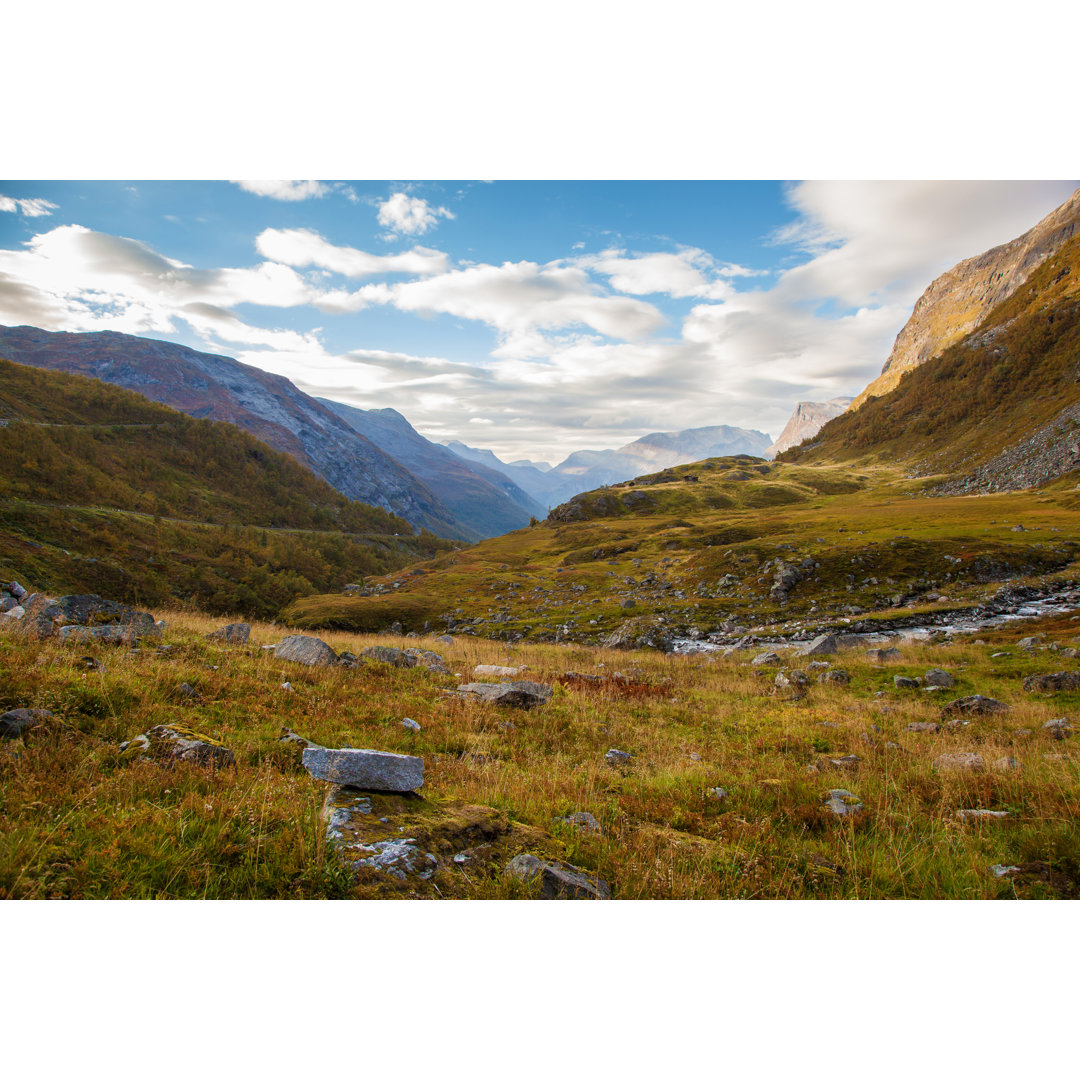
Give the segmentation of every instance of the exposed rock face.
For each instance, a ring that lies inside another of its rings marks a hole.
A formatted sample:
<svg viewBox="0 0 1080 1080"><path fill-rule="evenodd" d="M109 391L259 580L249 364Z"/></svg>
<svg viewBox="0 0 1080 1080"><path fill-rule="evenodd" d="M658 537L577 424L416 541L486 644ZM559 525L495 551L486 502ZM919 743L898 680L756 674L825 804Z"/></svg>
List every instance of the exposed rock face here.
<svg viewBox="0 0 1080 1080"><path fill-rule="evenodd" d="M880 376L855 399L850 408L858 408L869 396L880 396L895 388L904 372L931 359L972 331L994 307L1012 295L1042 263L1077 233L1080 226L1080 192L1079 188L1069 199L1027 232L1010 242L963 261L933 281L916 303L912 315L898 335Z"/></svg>
<svg viewBox="0 0 1080 1080"><path fill-rule="evenodd" d="M838 397L825 402L799 402L781 434L769 448L765 456L770 458L799 443L815 435L830 420L844 412L852 403L854 399L850 397Z"/></svg>
<svg viewBox="0 0 1080 1080"><path fill-rule="evenodd" d="M401 792L414 791L423 785L424 762L420 757L363 749L332 749L310 746L304 749L302 760L304 766L313 777L339 785L359 788L364 790Z"/></svg>

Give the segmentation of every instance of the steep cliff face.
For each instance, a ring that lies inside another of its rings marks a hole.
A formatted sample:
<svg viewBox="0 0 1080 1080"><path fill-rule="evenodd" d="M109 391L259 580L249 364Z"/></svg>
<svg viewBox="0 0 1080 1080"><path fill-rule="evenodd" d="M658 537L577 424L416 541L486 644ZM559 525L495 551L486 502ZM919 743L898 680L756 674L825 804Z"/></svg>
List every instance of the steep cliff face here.
<svg viewBox="0 0 1080 1080"><path fill-rule="evenodd" d="M799 402L781 434L768 450L765 456L772 457L816 434L827 422L845 411L851 404L853 399L849 397L838 397L825 402Z"/></svg>
<svg viewBox="0 0 1080 1080"><path fill-rule="evenodd" d="M993 308L1013 294L1047 258L1056 252L1080 231L1080 191L1079 187L1068 200L1032 228L1016 239L961 262L934 280L918 300L908 321L898 335L880 376L855 399L850 408L857 409L871 396L881 396L895 388L904 372L933 358L974 330Z"/></svg>

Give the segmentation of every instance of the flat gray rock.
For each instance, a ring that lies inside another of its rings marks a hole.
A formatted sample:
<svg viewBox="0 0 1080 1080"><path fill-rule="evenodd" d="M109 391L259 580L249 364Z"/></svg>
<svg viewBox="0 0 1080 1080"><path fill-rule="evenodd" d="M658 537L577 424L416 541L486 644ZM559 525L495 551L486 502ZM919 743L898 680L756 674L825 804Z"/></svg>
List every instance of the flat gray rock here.
<svg viewBox="0 0 1080 1080"><path fill-rule="evenodd" d="M424 761L418 757L366 749L332 749L317 747L308 747L303 750L302 763L312 776L331 783L373 791L414 791L423 785Z"/></svg>
<svg viewBox="0 0 1080 1080"><path fill-rule="evenodd" d="M619 765L628 764L631 760L632 755L629 753L616 748L612 748L607 751L605 755L605 759L609 765Z"/></svg>
<svg viewBox="0 0 1080 1080"><path fill-rule="evenodd" d="M989 715L1007 712L1009 708L1008 704L977 694L956 699L943 707L943 715Z"/></svg>
<svg viewBox="0 0 1080 1080"><path fill-rule="evenodd" d="M609 884L598 877L570 865L541 859L528 853L516 856L506 867L505 873L528 882L539 880L541 899L611 899L611 890Z"/></svg>
<svg viewBox="0 0 1080 1080"><path fill-rule="evenodd" d="M952 688L955 684L955 678L948 672L942 669L930 669L925 672L923 679L924 684L929 687Z"/></svg>
<svg viewBox="0 0 1080 1080"><path fill-rule="evenodd" d="M933 761L933 767L939 771L954 771L985 772L985 760L979 754L971 752L948 754L941 755Z"/></svg>
<svg viewBox="0 0 1080 1080"><path fill-rule="evenodd" d="M845 789L831 789L825 794L824 802L827 809L836 816L842 817L856 814L864 810L864 806L856 795Z"/></svg>
<svg viewBox="0 0 1080 1080"><path fill-rule="evenodd" d="M751 665L761 665L782 663L782 659L777 653L769 651L755 656L751 661Z"/></svg>
<svg viewBox="0 0 1080 1080"><path fill-rule="evenodd" d="M530 708L546 703L552 695L552 688L544 684L522 680L498 684L480 683L467 683L458 687L458 691L471 694L486 702L521 708Z"/></svg>
<svg viewBox="0 0 1080 1080"><path fill-rule="evenodd" d="M823 685L834 685L844 687L850 684L851 678L849 673L841 669L834 669L821 673L818 677L817 681Z"/></svg>
<svg viewBox="0 0 1080 1080"><path fill-rule="evenodd" d="M311 666L329 666L336 665L339 659L335 651L319 638L302 635L290 635L275 646L274 653L276 658Z"/></svg>

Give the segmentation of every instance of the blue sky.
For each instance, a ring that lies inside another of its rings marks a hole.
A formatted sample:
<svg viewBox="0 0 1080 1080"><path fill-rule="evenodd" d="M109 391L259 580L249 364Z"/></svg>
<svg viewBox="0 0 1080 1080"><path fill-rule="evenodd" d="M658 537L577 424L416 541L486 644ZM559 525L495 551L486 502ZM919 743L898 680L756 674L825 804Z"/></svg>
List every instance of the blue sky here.
<svg viewBox="0 0 1080 1080"><path fill-rule="evenodd" d="M878 373L917 296L933 277L960 259L1017 236L1069 196L1075 183L968 181L653 182L637 181L365 182L361 181L133 182L0 182L0 322L69 330L111 329L163 338L231 356L287 376L307 391L368 408L395 407L428 437L490 447L504 457L558 460L574 449L617 446L649 432L727 423L777 434L797 402L856 394Z"/></svg>

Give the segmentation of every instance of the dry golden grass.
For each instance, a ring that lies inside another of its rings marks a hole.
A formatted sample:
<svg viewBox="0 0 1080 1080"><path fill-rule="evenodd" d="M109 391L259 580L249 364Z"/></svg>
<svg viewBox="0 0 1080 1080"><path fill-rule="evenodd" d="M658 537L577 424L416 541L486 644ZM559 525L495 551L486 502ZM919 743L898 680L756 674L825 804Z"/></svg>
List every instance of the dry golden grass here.
<svg viewBox="0 0 1080 1080"><path fill-rule="evenodd" d="M166 653L30 642L11 629L0 636L0 706L50 708L64 723L0 744L0 895L11 897L325 897L403 895L479 898L527 895L494 867L459 869L448 862L431 882L388 889L368 875L355 890L325 845L319 814L326 786L310 777L277 736L286 726L319 743L420 754L427 765L422 796L439 807L492 806L550 853L606 878L618 898L974 898L1075 895L1080 872L1080 781L1075 748L1080 735L1054 742L1040 727L1048 718L1080 715L1080 694L1030 695L1020 689L1024 675L1076 666L1047 650L990 659L1000 644L904 645L901 662L877 668L858 649L829 659L853 675L849 688L812 684L803 700L788 702L772 690L772 673L749 666L751 654L678 656L456 637L452 643L323 632L334 649L358 652L368 644L415 645L441 652L460 678L383 665L314 669L284 662L262 649L291 631L256 623L248 646L229 647L204 640L221 620L164 611ZM117 745L153 725L171 721L202 730L235 750L235 770L123 762ZM446 695L480 663L528 665L527 677L556 685L551 702L533 711L507 710ZM943 700L977 692L1009 702L1012 711L933 734L907 733L911 721L940 721ZM944 666L958 678L956 691L897 690L892 675L918 673ZM939 754L978 751L989 767L984 774L938 773L931 764ZM853 819L836 819L821 804L832 787L854 791L866 809ZM604 828L601 836L582 834L553 820L577 809L592 812ZM965 823L956 810L1007 809L1008 819ZM988 871L996 864L1049 866L1002 879ZM603 757L612 746L633 754L630 764L615 769ZM1021 761L1018 771L995 772L990 763L1008 755ZM598 684L560 678L569 671L608 677ZM93 653L106 670L88 671L77 658ZM826 763L852 753L860 759L851 768ZM198 703L177 693L184 681L198 690ZM417 735L399 726L406 715L422 725ZM1076 625L1047 639L1069 642ZM708 795L718 785L729 793L722 801Z"/></svg>

